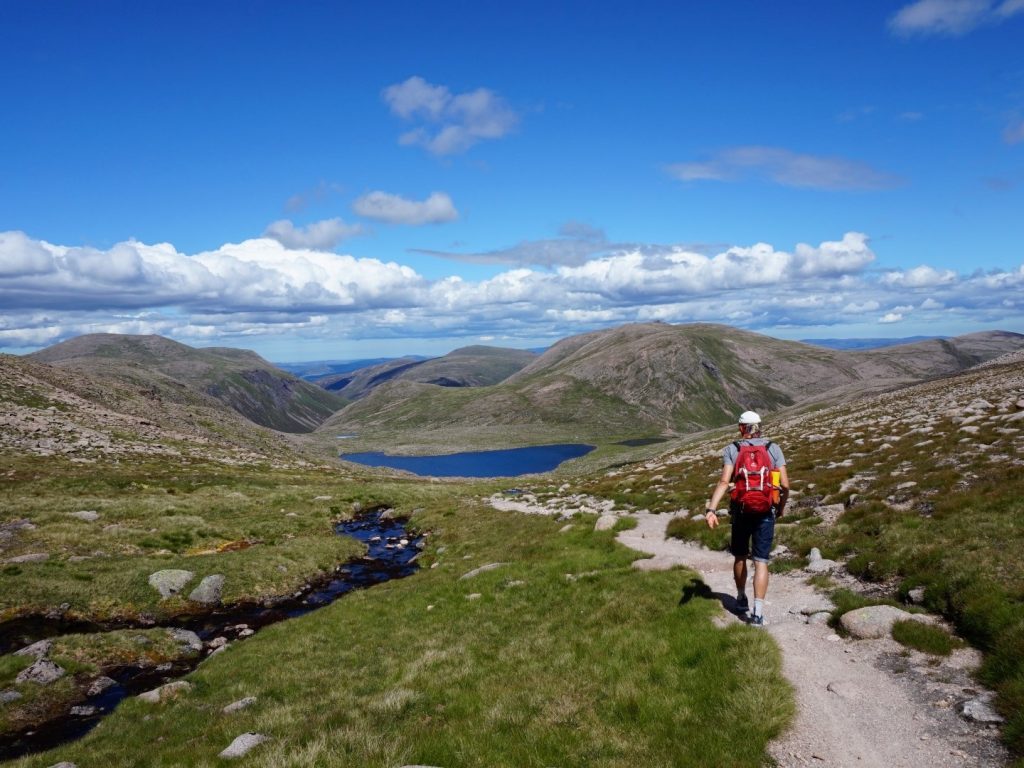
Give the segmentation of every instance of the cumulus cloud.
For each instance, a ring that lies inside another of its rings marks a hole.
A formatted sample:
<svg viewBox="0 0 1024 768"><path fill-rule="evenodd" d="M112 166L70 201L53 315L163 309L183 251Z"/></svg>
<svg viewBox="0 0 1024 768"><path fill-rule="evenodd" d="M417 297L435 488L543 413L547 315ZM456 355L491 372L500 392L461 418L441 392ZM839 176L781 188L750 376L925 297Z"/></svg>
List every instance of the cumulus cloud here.
<svg viewBox="0 0 1024 768"><path fill-rule="evenodd" d="M399 144L422 146L435 155L448 155L462 153L482 140L500 138L511 132L519 122L519 115L498 95L485 87L455 95L445 86L432 84L417 75L403 82L386 87L382 93L382 98L396 116L415 124L414 128L402 134L399 139Z"/></svg>
<svg viewBox="0 0 1024 768"><path fill-rule="evenodd" d="M418 225L455 221L459 215L450 196L441 192L435 192L423 201L416 201L380 191L374 191L360 197L352 204L355 213L366 218L390 224Z"/></svg>
<svg viewBox="0 0 1024 768"><path fill-rule="evenodd" d="M767 180L784 186L830 190L858 190L891 188L903 183L899 177L873 168L863 163L839 157L814 155L795 152L785 148L761 146L739 146L717 152L706 160L671 164L666 169L670 175L682 181L740 181L752 178Z"/></svg>
<svg viewBox="0 0 1024 768"><path fill-rule="evenodd" d="M943 322L1015 328L1024 323L1024 267L962 273L926 265L903 269L876 269L877 258L865 233L848 232L839 239L785 249L765 242L712 249L681 245L611 244L597 228L571 223L559 230L573 237L551 240L560 247L582 249L578 259L557 251L544 269L521 262L485 279L472 280L454 275L430 281L406 265L312 249L288 248L272 238L257 238L188 256L167 243L149 244L129 241L104 250L50 244L19 232L0 232L0 347L36 347L88 332L158 333L190 343L250 346L254 339L405 339L409 348L419 339L495 336L510 340L556 338L598 327L633 321L726 322L756 330L856 323Z"/></svg>
<svg viewBox="0 0 1024 768"><path fill-rule="evenodd" d="M351 225L336 217L311 223L303 227L297 227L288 219L278 220L268 225L264 232L264 236L276 240L287 248L300 249L333 249L343 240L363 233L363 229L359 224Z"/></svg>
<svg viewBox="0 0 1024 768"><path fill-rule="evenodd" d="M898 35L931 35L962 36L982 26L1000 23L1024 11L1024 0L1003 0L996 2L989 0L919 0L900 9L889 21L889 29Z"/></svg>

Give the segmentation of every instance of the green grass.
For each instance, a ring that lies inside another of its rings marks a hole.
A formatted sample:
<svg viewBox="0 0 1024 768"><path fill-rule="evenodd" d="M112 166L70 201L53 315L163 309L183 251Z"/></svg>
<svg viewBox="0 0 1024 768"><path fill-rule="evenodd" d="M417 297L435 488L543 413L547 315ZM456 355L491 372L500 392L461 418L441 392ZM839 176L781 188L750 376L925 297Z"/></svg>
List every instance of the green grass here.
<svg viewBox="0 0 1024 768"><path fill-rule="evenodd" d="M781 675L779 653L769 637L741 626L719 629L710 621L721 610L716 601L685 597L696 576L684 570L644 574L629 567L636 554L613 542L616 531L596 532L584 525L560 534L561 521L496 512L474 501L498 489L498 484L430 484L418 480L357 482L310 473L148 467L76 474L72 466L47 474L24 465L15 476L11 503L38 525L29 544L72 550L80 527L92 548L105 523L125 524L124 543L138 550L120 554L121 579L102 567L110 557L69 564L63 554L44 564L23 564L16 591L2 598L17 607L21 594L39 607L60 599L104 611L153 609L147 586L137 580L157 563L169 568L209 560L219 565L237 556L234 578L253 591L269 586L261 580L319 541L342 541L323 527L353 503L385 503L413 515L413 525L429 534L418 575L355 593L318 612L268 627L203 664L189 676L195 690L175 701L155 706L130 699L85 739L11 765L48 766L61 760L100 765L178 766L184 753L195 766L218 765L217 754L239 733L255 729L274 738L245 759L253 766L393 766L405 764L484 766L590 765L751 766L763 765L766 744L793 717L793 694ZM193 547L231 537L257 537L266 543L222 555L151 554L141 542L167 531L190 531ZM102 667L105 659L136 647L111 642L97 657L68 637L56 656L80 671ZM257 705L234 716L219 715L222 706L249 694L258 697ZM98 526L66 517L75 509L95 509L103 515ZM69 700L75 693L62 680L49 689L50 700ZM464 581L459 576L490 561L508 564ZM22 666L5 659L0 675L14 676ZM74 578L78 566L91 568L92 582Z"/></svg>
<svg viewBox="0 0 1024 768"><path fill-rule="evenodd" d="M963 642L951 635L943 629L918 621L910 620L896 621L892 629L892 637L898 642L907 647L936 656L948 656L954 650L963 646Z"/></svg>

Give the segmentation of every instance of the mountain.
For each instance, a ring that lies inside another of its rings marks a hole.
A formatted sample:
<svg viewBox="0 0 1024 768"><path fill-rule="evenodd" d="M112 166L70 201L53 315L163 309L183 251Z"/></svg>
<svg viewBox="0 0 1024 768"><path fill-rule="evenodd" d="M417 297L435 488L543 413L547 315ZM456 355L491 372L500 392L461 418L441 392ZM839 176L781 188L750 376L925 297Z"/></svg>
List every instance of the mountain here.
<svg viewBox="0 0 1024 768"><path fill-rule="evenodd" d="M923 336L915 336L899 338L854 338L842 339L832 338L810 339L801 339L803 343L840 350L869 349L907 344L935 338L944 338L946 337Z"/></svg>
<svg viewBox="0 0 1024 768"><path fill-rule="evenodd" d="M376 358L340 361L336 360L302 362L294 363L274 363L277 367L306 381L314 382L319 379L324 379L339 374L349 373L361 369L386 363L396 358L384 357ZM411 358L412 359L424 360L428 358L420 356Z"/></svg>
<svg viewBox="0 0 1024 768"><path fill-rule="evenodd" d="M155 335L144 336L93 334L78 337L29 355L29 359L69 371L130 383L140 391L180 404L193 400L195 395L209 397L230 408L256 424L283 432L310 432L347 403L345 399L280 370L251 351L226 348L195 348Z"/></svg>
<svg viewBox="0 0 1024 768"><path fill-rule="evenodd" d="M410 430L447 435L497 428L545 426L565 434L590 435L691 432L729 423L744 409L771 411L798 403L847 397L960 371L1009 351L1024 348L1024 335L1000 332L978 333L951 339L932 339L911 344L863 351L840 351L775 338L716 324L671 325L656 323L630 325L566 338L498 385L471 390L445 390L405 381L390 381L337 413L325 423L323 430L394 435Z"/></svg>
<svg viewBox="0 0 1024 768"><path fill-rule="evenodd" d="M526 351L477 345L457 349L442 357L427 359L408 357L394 359L348 373L340 373L315 379L315 383L331 391L353 400L364 397L381 384L391 381L409 381L448 387L481 387L499 383L536 359L536 354Z"/></svg>

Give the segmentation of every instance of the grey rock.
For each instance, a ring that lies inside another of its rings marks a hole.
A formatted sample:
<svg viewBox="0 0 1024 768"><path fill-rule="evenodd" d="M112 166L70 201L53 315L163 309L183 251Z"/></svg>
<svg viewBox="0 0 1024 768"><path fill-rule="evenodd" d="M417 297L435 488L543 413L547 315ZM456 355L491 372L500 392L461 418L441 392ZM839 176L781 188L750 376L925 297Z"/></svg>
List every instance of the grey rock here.
<svg viewBox="0 0 1024 768"><path fill-rule="evenodd" d="M257 698L253 696L249 696L227 705L221 709L223 714L231 714L245 709L256 703Z"/></svg>
<svg viewBox="0 0 1024 768"><path fill-rule="evenodd" d="M187 647L191 651L197 653L203 649L203 642L196 633L189 630L178 628L173 628L168 630L168 634L177 642Z"/></svg>
<svg viewBox="0 0 1024 768"><path fill-rule="evenodd" d="M30 553L7 559L4 563L11 564L31 563L38 562L43 562L49 559L49 553Z"/></svg>
<svg viewBox="0 0 1024 768"><path fill-rule="evenodd" d="M111 678L106 676L100 676L91 683L87 691L87 695L92 696L96 696L112 687L117 685L117 682Z"/></svg>
<svg viewBox="0 0 1024 768"><path fill-rule="evenodd" d="M20 649L13 654L17 656L32 656L37 659L41 659L47 656L51 650L53 644L52 640L46 639L38 641Z"/></svg>
<svg viewBox="0 0 1024 768"><path fill-rule="evenodd" d="M210 649L216 649L221 648L227 645L229 641L225 636L219 636L207 642Z"/></svg>
<svg viewBox="0 0 1024 768"><path fill-rule="evenodd" d="M219 757L226 759L235 759L243 756L256 747L269 740L269 737L255 732L247 732L235 738L229 746L219 753Z"/></svg>
<svg viewBox="0 0 1024 768"><path fill-rule="evenodd" d="M810 625L823 625L828 623L831 617L831 613L826 611L818 612L812 614L807 617L806 623Z"/></svg>
<svg viewBox="0 0 1024 768"><path fill-rule="evenodd" d="M187 583L194 578L194 574L190 571L175 569L165 569L151 574L148 580L149 584L160 593L162 598L167 598L173 595L180 593Z"/></svg>
<svg viewBox="0 0 1024 768"><path fill-rule="evenodd" d="M99 711L98 707L87 705L79 705L71 708L69 713L73 716L90 717L98 713Z"/></svg>
<svg viewBox="0 0 1024 768"><path fill-rule="evenodd" d="M481 566L470 571L461 576L459 580L464 580L472 578L482 573L496 569L507 565L507 563L497 562Z"/></svg>
<svg viewBox="0 0 1024 768"><path fill-rule="evenodd" d="M822 560L822 556L820 550L816 547L811 549L808 558L808 563L813 563Z"/></svg>
<svg viewBox="0 0 1024 768"><path fill-rule="evenodd" d="M60 678L65 674L65 670L48 659L39 659L29 667L23 670L16 676L16 683L32 682L42 685L48 685Z"/></svg>
<svg viewBox="0 0 1024 768"><path fill-rule="evenodd" d="M843 615L840 620L842 625L851 636L860 639L882 638L890 635L894 623L901 620L916 619L914 615L890 605L879 605L860 608L849 612Z"/></svg>
<svg viewBox="0 0 1024 768"><path fill-rule="evenodd" d="M139 700L151 703L159 703L174 698L191 690L193 685L186 681L175 681L138 695Z"/></svg>
<svg viewBox="0 0 1024 768"><path fill-rule="evenodd" d="M67 513L71 516L85 522L94 522L99 519L100 516L98 512L91 510L82 510L77 512Z"/></svg>
<svg viewBox="0 0 1024 768"><path fill-rule="evenodd" d="M351 503L351 509L353 513L358 514L363 511L363 506L361 502L356 501Z"/></svg>
<svg viewBox="0 0 1024 768"><path fill-rule="evenodd" d="M958 705L958 711L965 719L984 724L998 724L1004 722L1004 718L992 706L994 696L989 692L975 698L963 702Z"/></svg>
<svg viewBox="0 0 1024 768"><path fill-rule="evenodd" d="M560 528L558 532L561 533L565 533L573 529L574 525L570 523L565 525L561 528Z"/></svg>
<svg viewBox="0 0 1024 768"><path fill-rule="evenodd" d="M225 577L220 574L215 574L204 577L199 584L189 595L188 600L206 605L218 605L221 601Z"/></svg>
<svg viewBox="0 0 1024 768"><path fill-rule="evenodd" d="M835 561L828 559L824 559L819 557L817 560L810 561L804 570L813 573L830 573L838 568L839 564Z"/></svg>
<svg viewBox="0 0 1024 768"><path fill-rule="evenodd" d="M16 690L12 689L8 689L6 690L0 691L0 704L9 704L22 698L22 694Z"/></svg>
<svg viewBox="0 0 1024 768"><path fill-rule="evenodd" d="M815 515L821 518L824 525L831 526L835 524L839 518L845 511L846 508L844 504L835 504L825 505L814 508Z"/></svg>
<svg viewBox="0 0 1024 768"><path fill-rule="evenodd" d="M67 761L63 761L59 762L48 767L50 768L77 768L77 764Z"/></svg>
<svg viewBox="0 0 1024 768"><path fill-rule="evenodd" d="M615 515L601 515L596 522L594 528L595 531L608 531L613 529L618 521L618 517Z"/></svg>
<svg viewBox="0 0 1024 768"><path fill-rule="evenodd" d="M917 587L912 589L907 593L909 601L914 604L917 605L923 604L925 597L925 587Z"/></svg>

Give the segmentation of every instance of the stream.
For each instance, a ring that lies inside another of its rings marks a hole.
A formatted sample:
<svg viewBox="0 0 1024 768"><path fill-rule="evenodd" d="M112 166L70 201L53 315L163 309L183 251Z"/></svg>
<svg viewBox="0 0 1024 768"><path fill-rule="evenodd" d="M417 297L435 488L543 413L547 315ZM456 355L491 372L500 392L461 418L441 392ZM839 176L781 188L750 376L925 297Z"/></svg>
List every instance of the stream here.
<svg viewBox="0 0 1024 768"><path fill-rule="evenodd" d="M404 520L388 518L381 507L335 525L337 534L350 536L367 545L368 553L342 564L329 579L286 597L268 603L249 603L218 608L207 612L154 623L128 623L104 624L63 621L59 618L35 617L15 620L0 626L0 652L5 654L41 639L72 633L94 633L122 629L164 627L182 628L195 632L204 643L204 650L196 659L155 668L124 667L104 672L117 683L77 703L72 711L22 732L0 735L0 762L47 749L79 738L89 732L125 698L151 689L189 673L211 652L207 642L220 636L232 641L249 637L264 626L300 616L329 604L351 591L410 575L417 570L416 557L421 551L422 537L410 538Z"/></svg>

